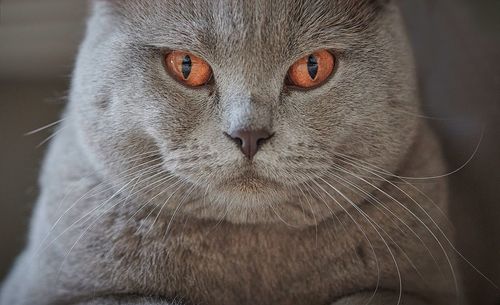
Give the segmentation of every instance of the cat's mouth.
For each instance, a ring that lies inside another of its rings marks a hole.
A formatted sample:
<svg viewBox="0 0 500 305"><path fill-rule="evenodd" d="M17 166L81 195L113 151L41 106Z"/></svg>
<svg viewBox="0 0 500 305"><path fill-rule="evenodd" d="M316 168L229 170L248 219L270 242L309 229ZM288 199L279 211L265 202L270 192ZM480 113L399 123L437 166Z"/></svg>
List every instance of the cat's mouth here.
<svg viewBox="0 0 500 305"><path fill-rule="evenodd" d="M277 181L263 176L258 173L254 170L250 169L246 169L238 174L234 176L229 178L223 179L218 183L218 188L223 190L227 190L236 191L244 193L254 193L261 192L265 190L270 189L282 188L284 186Z"/></svg>

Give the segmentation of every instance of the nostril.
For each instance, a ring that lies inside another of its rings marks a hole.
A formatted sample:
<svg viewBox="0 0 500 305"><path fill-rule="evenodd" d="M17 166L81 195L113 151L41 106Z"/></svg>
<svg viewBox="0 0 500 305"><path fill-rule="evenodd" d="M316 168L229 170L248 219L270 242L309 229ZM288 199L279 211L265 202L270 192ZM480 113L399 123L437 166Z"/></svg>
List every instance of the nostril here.
<svg viewBox="0 0 500 305"><path fill-rule="evenodd" d="M266 130L251 130L245 129L247 130L237 130L229 134L225 133L227 136L237 143L243 153L250 159L252 159L264 142L272 137L272 134Z"/></svg>
<svg viewBox="0 0 500 305"><path fill-rule="evenodd" d="M274 136L274 134L271 134L265 138L261 138L257 140L257 146L261 146L262 145Z"/></svg>
<svg viewBox="0 0 500 305"><path fill-rule="evenodd" d="M242 139L238 137L234 137L229 134L225 132L224 131L224 135L229 139L234 142L239 146L237 147L241 147L243 144L243 143Z"/></svg>

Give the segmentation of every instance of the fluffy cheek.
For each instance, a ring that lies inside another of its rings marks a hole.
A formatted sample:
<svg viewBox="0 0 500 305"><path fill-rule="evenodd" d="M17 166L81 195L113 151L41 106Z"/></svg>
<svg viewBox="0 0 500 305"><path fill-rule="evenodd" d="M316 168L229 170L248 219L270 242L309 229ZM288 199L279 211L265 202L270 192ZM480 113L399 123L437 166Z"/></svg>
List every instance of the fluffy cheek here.
<svg viewBox="0 0 500 305"><path fill-rule="evenodd" d="M416 101L407 93L411 90L403 86L392 86L361 72L341 70L331 86L305 93L297 92L290 94L287 103L290 105L282 115L280 126L287 135L286 140L288 146L282 154L289 165L295 166L318 175L322 174L338 165L337 156L349 156L393 172L398 165L400 156L405 154L416 130L415 116L402 114L414 112Z"/></svg>
<svg viewBox="0 0 500 305"><path fill-rule="evenodd" d="M141 114L144 129L160 144L168 146L168 149L174 151L186 147L193 138L197 128L201 125L205 123L209 115L203 110L208 108L207 104L209 104L208 93L202 92L198 94L182 94L178 91L169 87L165 80L153 80L147 86L149 94L145 96L147 103L144 107L137 109Z"/></svg>
<svg viewBox="0 0 500 305"><path fill-rule="evenodd" d="M207 100L199 101L202 109L192 106L192 100L188 103L184 101L176 100L157 107L162 110L148 113L149 124L146 126L149 136L154 139L156 144L160 149L164 162L163 166L165 170L189 182L203 185L225 177L238 170L232 166L240 160L237 150L233 142L228 141L220 126L217 114L208 110L216 108L211 105L207 107Z"/></svg>

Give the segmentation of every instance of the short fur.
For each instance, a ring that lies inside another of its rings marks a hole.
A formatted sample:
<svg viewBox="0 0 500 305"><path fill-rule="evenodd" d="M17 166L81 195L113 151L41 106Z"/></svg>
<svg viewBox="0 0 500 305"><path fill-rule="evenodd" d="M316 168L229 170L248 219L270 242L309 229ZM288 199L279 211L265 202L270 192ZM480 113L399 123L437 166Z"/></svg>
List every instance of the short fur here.
<svg viewBox="0 0 500 305"><path fill-rule="evenodd" d="M400 177L428 177L444 173L439 146L428 128L421 122L411 50L408 45L397 5L390 1L362 0L273 1L213 0L126 0L122 1L95 1L75 70L70 99L63 122L49 150L41 177L42 191L33 218L29 243L2 289L1 304L220 304L312 304L396 304L401 296L402 304L450 304L456 301L449 230L446 225L446 182L442 179L405 180ZM308 91L290 89L284 83L288 69L296 60L319 49L330 49L337 58L335 73L324 86ZM214 70L213 82L198 89L186 88L167 74L161 61L169 50L186 50L204 58ZM275 135L263 145L251 163L223 133L243 128L268 128Z"/></svg>

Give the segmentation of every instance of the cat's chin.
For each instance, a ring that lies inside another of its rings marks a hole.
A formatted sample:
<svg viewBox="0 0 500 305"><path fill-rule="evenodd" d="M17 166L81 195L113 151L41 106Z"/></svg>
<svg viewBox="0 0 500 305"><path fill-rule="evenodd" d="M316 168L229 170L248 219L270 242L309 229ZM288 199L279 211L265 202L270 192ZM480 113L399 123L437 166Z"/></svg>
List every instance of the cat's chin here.
<svg viewBox="0 0 500 305"><path fill-rule="evenodd" d="M284 187L276 181L270 179L259 175L251 171L247 171L240 175L239 175L221 180L218 184L218 187L225 190L229 190L234 191L240 193L261 193L269 189L274 189Z"/></svg>
<svg viewBox="0 0 500 305"><path fill-rule="evenodd" d="M259 175L252 171L245 171L240 174L223 178L216 181L212 181L212 192L221 199L225 201L230 200L241 202L245 202L245 205L259 205L260 201L263 200L267 201L279 197L279 195L285 187L281 183Z"/></svg>
<svg viewBox="0 0 500 305"><path fill-rule="evenodd" d="M208 202L213 203L208 205L201 215L198 214L193 216L215 219L219 221L223 220L240 224L255 224L264 223L269 224L274 223L298 228L306 226L317 225L318 219L316 215L310 215L305 213L301 205L294 203L294 199L284 186L264 180L255 179L250 182L245 179L237 179L224 186L218 187L208 194Z"/></svg>

